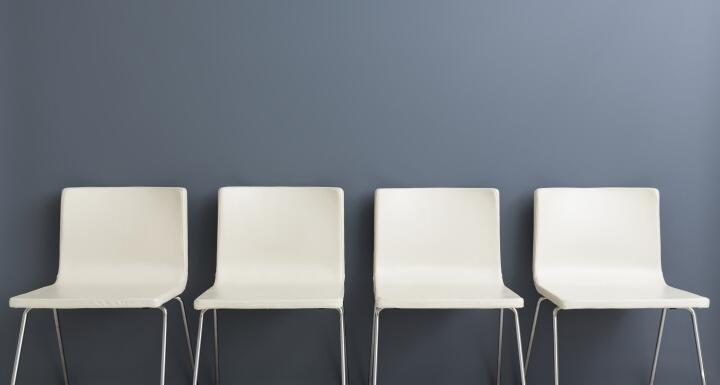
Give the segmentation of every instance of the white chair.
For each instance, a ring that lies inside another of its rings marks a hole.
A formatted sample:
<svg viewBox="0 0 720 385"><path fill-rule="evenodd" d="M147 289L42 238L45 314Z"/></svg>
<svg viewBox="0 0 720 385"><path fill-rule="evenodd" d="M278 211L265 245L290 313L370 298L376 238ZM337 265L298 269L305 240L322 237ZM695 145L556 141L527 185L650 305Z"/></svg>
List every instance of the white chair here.
<svg viewBox="0 0 720 385"><path fill-rule="evenodd" d="M557 317L560 310L583 309L630 309L653 308L662 309L660 324L650 379L650 385L654 382L665 317L668 309L687 309L691 314L702 384L705 380L697 321L694 308L709 308L709 299L667 285L661 268L659 194L656 189L646 188L543 188L535 191L534 264L534 283L541 296L537 303L526 359L529 363L540 305L547 299L553 303L554 368L555 384L559 384Z"/></svg>
<svg viewBox="0 0 720 385"><path fill-rule="evenodd" d="M388 308L419 309L500 309L497 384L500 380L503 316L503 310L508 309L514 313L521 382L525 384L518 314L516 308L523 308L523 299L506 287L503 282L501 268L499 215L499 192L495 189L469 188L422 188L418 189L377 189L375 196L375 228L374 271L375 303L370 371L370 384L376 385L377 379L379 324L381 311Z"/></svg>
<svg viewBox="0 0 720 385"><path fill-rule="evenodd" d="M346 385L346 368L343 305L344 283L344 246L343 191L339 188L309 187L222 187L219 192L217 262L214 285L194 301L194 308L200 311L193 381L197 385L204 314L213 309L214 321L215 383L219 383L219 367L217 317L219 309L333 309L339 312L341 367L342 384Z"/></svg>
<svg viewBox="0 0 720 385"><path fill-rule="evenodd" d="M174 299L179 302L191 364L193 359L184 306L179 296L185 289L187 277L187 225L186 190L181 188L126 187L110 188L89 187L63 189L61 201L59 271L54 284L11 298L9 302L11 308L24 308L10 385L16 382L27 316L31 309L52 309L65 384L68 385L68 374L64 354L58 314L58 309L119 308L145 308L160 309L163 318L161 368L160 384L164 384L167 328L167 313L164 304Z"/></svg>

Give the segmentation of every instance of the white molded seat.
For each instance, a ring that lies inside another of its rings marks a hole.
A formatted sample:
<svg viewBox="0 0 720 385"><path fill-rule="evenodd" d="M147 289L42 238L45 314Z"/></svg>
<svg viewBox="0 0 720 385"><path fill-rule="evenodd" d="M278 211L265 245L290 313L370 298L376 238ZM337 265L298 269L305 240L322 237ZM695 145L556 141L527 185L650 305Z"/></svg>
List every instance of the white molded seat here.
<svg viewBox="0 0 720 385"><path fill-rule="evenodd" d="M503 282L500 261L499 194L496 189L470 188L419 188L415 189L377 189L375 201L375 256L374 269L376 308L518 308L523 306L523 299L506 287Z"/></svg>
<svg viewBox="0 0 720 385"><path fill-rule="evenodd" d="M705 379L697 320L694 308L707 308L710 299L666 285L661 265L661 250L659 192L652 188L540 188L535 193L534 260L533 265L535 286L542 296L537 303L526 358L529 363L539 313L546 298L554 304L553 321L554 375L555 385L559 385L558 340L558 314L560 310L581 309L625 309L658 308L662 311L650 381L650 385L654 383L667 309L683 308L689 311L692 321L702 385Z"/></svg>
<svg viewBox="0 0 720 385"><path fill-rule="evenodd" d="M87 308L153 308L158 307L176 297L183 291L177 283L156 284L150 283L124 284L104 283L81 284L58 282L51 285L11 298L10 306L16 308L76 309Z"/></svg>
<svg viewBox="0 0 720 385"><path fill-rule="evenodd" d="M11 380L11 385L16 383L27 317L31 309L52 309L65 384L69 384L62 339L58 309L101 308L152 308L162 311L162 343L160 383L164 385L167 325L167 311L163 304L174 299L179 301L190 361L193 362L192 351L184 305L179 295L184 291L187 279L187 217L186 190L182 188L158 187L82 187L63 189L61 201L59 269L56 281L51 285L10 298L9 305L15 308L24 308Z"/></svg>
<svg viewBox="0 0 720 385"><path fill-rule="evenodd" d="M562 309L608 309L613 308L620 309L625 308L629 309L646 308L709 308L709 299L686 291L675 288L663 283L624 284L614 283L604 285L598 284L580 283L582 284L552 285L547 289L537 289L542 296L550 300Z"/></svg>
<svg viewBox="0 0 720 385"><path fill-rule="evenodd" d="M215 284L195 300L194 307L200 311L193 384L198 384L199 359L205 311L212 310L214 318L215 383L219 383L218 333L218 309L333 309L338 311L339 319L341 358L341 380L343 385L347 384L343 304L344 286L344 206L342 189L329 187L222 187L219 192L217 262Z"/></svg>
<svg viewBox="0 0 720 385"><path fill-rule="evenodd" d="M300 285L284 284L247 284L217 283L195 300L195 309L282 309L320 308L337 309L343 306L342 292L334 285L329 284L317 285L304 284Z"/></svg>
<svg viewBox="0 0 720 385"><path fill-rule="evenodd" d="M230 309L277 308L329 308L336 309L342 307L344 288L344 249L343 194L340 188L306 187L222 187L219 192L218 237L216 278L213 286L194 301L194 305L197 310L220 308Z"/></svg>
<svg viewBox="0 0 720 385"><path fill-rule="evenodd" d="M655 188L545 188L535 191L535 204L534 280L538 292L562 309L597 308L703 308L709 306L709 299L667 285L661 268L659 194Z"/></svg>
<svg viewBox="0 0 720 385"><path fill-rule="evenodd" d="M501 271L499 197L499 190L484 188L393 188L375 190L375 228L374 273L375 304L371 358L370 385L377 385L378 347L380 314L382 310L391 308L426 309L500 309L497 384L500 380L504 308L514 313L519 365L521 369L521 384L525 384L518 312L517 308L523 307L523 299L504 285Z"/></svg>
<svg viewBox="0 0 720 385"><path fill-rule="evenodd" d="M434 308L461 309L465 308L474 309L523 308L523 299L502 284L462 283L455 284L447 283L445 284L431 285L411 284L385 285L383 289L383 296L377 298L376 305L380 308L395 308L430 309Z"/></svg>
<svg viewBox="0 0 720 385"><path fill-rule="evenodd" d="M16 308L132 308L157 307L174 298L184 291L187 278L187 247L186 192L183 188L122 187L118 188L86 187L63 189L61 203L59 270L55 284L10 298L10 306Z"/></svg>

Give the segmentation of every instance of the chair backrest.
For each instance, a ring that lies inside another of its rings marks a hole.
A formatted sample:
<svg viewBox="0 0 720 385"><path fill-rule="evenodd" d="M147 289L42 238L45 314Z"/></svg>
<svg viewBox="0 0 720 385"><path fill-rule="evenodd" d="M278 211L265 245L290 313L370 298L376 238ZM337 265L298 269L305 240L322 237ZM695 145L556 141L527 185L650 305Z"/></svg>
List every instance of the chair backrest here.
<svg viewBox="0 0 720 385"><path fill-rule="evenodd" d="M219 192L218 237L216 283L238 284L255 283L274 285L299 284L303 285L334 284L341 290L344 283L344 245L343 192L341 188L321 187L222 187Z"/></svg>
<svg viewBox="0 0 720 385"><path fill-rule="evenodd" d="M536 285L553 282L601 283L616 282L626 283L655 281L664 282L661 268L659 192L651 188L542 188L535 191L534 260L534 276Z"/></svg>
<svg viewBox="0 0 720 385"><path fill-rule="evenodd" d="M445 282L488 284L502 283L500 259L499 190L483 188L395 188L376 190L375 199L374 273L376 294L385 284L429 284Z"/></svg>
<svg viewBox="0 0 720 385"><path fill-rule="evenodd" d="M64 189L61 197L60 256L58 282L87 283L180 283L185 284L187 277L187 223L186 190L182 188L148 187L82 187Z"/></svg>

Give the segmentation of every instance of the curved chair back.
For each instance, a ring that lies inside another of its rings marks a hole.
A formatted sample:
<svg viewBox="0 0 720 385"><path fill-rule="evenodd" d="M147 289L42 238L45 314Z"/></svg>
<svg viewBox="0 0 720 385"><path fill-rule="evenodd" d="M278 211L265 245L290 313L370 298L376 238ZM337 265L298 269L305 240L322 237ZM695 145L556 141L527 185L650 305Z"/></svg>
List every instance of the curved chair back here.
<svg viewBox="0 0 720 385"><path fill-rule="evenodd" d="M432 284L436 282L466 282L495 284L502 283L500 259L499 190L482 188L393 188L375 190L375 227L374 270L376 294L379 287L385 284L408 283Z"/></svg>
<svg viewBox="0 0 720 385"><path fill-rule="evenodd" d="M535 191L534 262L534 276L536 284L544 282L561 282L600 283L615 282L626 283L655 281L664 282L661 267L660 238L659 191L651 188L542 188Z"/></svg>
<svg viewBox="0 0 720 385"><path fill-rule="evenodd" d="M344 283L344 244L343 191L339 188L311 187L222 187L219 192L218 237L216 283L238 284L255 283L271 285L306 284L337 284L341 290Z"/></svg>
<svg viewBox="0 0 720 385"><path fill-rule="evenodd" d="M59 282L77 283L133 283L140 282L185 283L187 279L187 223L186 192L185 188L143 187L81 187L77 188L65 188L62 193L61 204Z"/></svg>

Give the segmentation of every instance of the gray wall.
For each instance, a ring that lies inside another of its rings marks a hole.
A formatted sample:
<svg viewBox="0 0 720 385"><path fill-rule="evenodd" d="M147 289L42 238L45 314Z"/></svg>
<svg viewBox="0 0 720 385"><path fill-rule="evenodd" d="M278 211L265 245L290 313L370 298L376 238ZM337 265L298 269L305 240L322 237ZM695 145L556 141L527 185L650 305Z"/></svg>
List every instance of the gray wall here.
<svg viewBox="0 0 720 385"><path fill-rule="evenodd" d="M10 135L11 111L10 97L11 93L9 88L10 72L9 64L10 46L8 4L6 1L0 1L0 175L2 186L0 189L0 202L4 202L11 197L7 193L7 189L6 185L10 184L11 157L9 151L11 147ZM0 244L5 242L4 235L0 234ZM0 231L1 234L6 232ZM4 207L4 203L0 203ZM4 221L1 217L0 221Z"/></svg>
<svg viewBox="0 0 720 385"><path fill-rule="evenodd" d="M0 12L0 66L11 75L0 96L3 125L0 234L0 297L5 298L53 281L57 266L59 190L68 185L175 185L189 188L190 280L184 298L189 302L212 283L215 257L216 190L223 185L339 185L346 191L346 297L350 382L357 385L366 381L370 338L373 189L392 186L494 186L501 190L503 266L507 284L525 297L529 306L520 313L526 339L535 300L531 274L532 191L541 186L657 186L662 194L664 268L670 283L720 300L718 249L720 175L720 3L711 0L449 1L402 0L336 1L248 0L238 1L0 1L9 12ZM497 312L483 311L388 311L382 323L379 373L382 384L490 384L494 375ZM277 312L241 311L221 314L223 381L227 384L335 384L338 377L336 317L328 311ZM62 313L72 384L155 384L158 378L160 312L138 311L66 311ZM578 311L560 315L562 382L604 385L644 383L648 377L659 311ZM20 380L22 384L61 383L50 313L31 313ZM657 384L695 383L697 374L688 314L676 311L668 319ZM716 307L699 313L709 379L715 383L720 376L720 313ZM168 384L187 384L190 378L176 307L170 306ZM549 311L543 315L529 384L552 383ZM20 312L3 308L0 315L0 373L9 374ZM513 334L506 334L505 383L518 383ZM210 378L210 349L204 350L201 378L206 385ZM195 335L196 315L190 319Z"/></svg>

